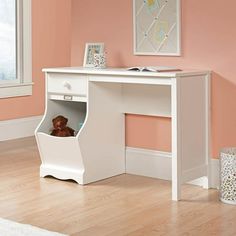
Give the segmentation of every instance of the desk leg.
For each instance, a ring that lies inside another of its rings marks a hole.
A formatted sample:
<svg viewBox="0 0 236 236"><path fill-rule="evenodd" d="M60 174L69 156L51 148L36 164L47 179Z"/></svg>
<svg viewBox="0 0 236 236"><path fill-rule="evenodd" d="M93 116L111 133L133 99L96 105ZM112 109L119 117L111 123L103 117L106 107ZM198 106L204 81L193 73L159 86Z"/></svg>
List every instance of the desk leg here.
<svg viewBox="0 0 236 236"><path fill-rule="evenodd" d="M180 152L178 146L178 142L176 138L176 135L174 135L172 139L172 200L177 201L181 199L181 186L182 182L181 175L181 159ZM172 135L178 133L177 129L174 129L172 128ZM174 123L175 122L175 118L174 121L171 122ZM173 127L173 125L172 123L172 127Z"/></svg>
<svg viewBox="0 0 236 236"><path fill-rule="evenodd" d="M178 160L178 156L174 155L176 156L172 156L172 200L177 201L181 199L181 181L180 168L180 164Z"/></svg>
<svg viewBox="0 0 236 236"><path fill-rule="evenodd" d="M181 114L180 109L180 102L179 94L180 86L179 81L174 78L172 79L171 94L171 100L172 128L172 200L177 201L181 199L181 145L181 127L180 118Z"/></svg>
<svg viewBox="0 0 236 236"><path fill-rule="evenodd" d="M205 134L206 145L205 158L207 166L207 179L203 187L206 189L207 189L211 188L212 184L211 165L211 147L210 149L211 143L211 125L210 127L211 121L210 123L211 117L211 109L210 111L211 103L211 85L210 74L207 74L206 78L205 79L205 95L206 93L205 102L205 127L206 125Z"/></svg>

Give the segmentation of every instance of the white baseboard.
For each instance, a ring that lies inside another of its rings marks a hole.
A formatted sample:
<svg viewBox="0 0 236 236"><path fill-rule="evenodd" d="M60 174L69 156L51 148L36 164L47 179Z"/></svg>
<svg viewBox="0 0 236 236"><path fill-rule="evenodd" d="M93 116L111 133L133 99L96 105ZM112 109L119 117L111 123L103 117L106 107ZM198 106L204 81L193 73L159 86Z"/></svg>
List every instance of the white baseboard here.
<svg viewBox="0 0 236 236"><path fill-rule="evenodd" d="M171 180L171 153L155 151L154 150L150 150L137 148L126 147L126 173L140 175L146 176L154 178L158 178L166 180Z"/></svg>
<svg viewBox="0 0 236 236"><path fill-rule="evenodd" d="M171 153L137 148L126 147L126 173L145 176L149 177L162 179L167 180L171 180ZM212 180L211 187L214 188L218 188L219 184L219 159L211 159L211 175ZM207 178L203 177L190 182L188 182L195 185L204 186L204 184L206 179Z"/></svg>
<svg viewBox="0 0 236 236"><path fill-rule="evenodd" d="M34 132L37 126L41 120L42 118L42 116L33 116L35 117L30 117L17 119L2 121L0 121L0 141L4 141L14 139L32 136L34 135Z"/></svg>

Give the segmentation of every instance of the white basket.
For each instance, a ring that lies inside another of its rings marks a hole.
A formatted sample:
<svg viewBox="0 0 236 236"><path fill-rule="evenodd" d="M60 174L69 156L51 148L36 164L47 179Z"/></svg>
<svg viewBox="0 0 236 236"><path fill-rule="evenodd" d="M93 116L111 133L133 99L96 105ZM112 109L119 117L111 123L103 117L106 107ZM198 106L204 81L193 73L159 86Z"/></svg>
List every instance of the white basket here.
<svg viewBox="0 0 236 236"><path fill-rule="evenodd" d="M236 205L236 148L223 148L220 154L220 200L225 203L232 204Z"/></svg>

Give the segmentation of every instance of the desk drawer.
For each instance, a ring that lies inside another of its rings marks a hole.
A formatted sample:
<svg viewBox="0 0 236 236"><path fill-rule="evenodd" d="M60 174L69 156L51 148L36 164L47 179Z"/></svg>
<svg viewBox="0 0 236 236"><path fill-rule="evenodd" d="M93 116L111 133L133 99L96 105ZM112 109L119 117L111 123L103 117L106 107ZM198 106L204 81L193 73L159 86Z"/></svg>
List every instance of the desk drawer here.
<svg viewBox="0 0 236 236"><path fill-rule="evenodd" d="M48 92L50 93L63 94L77 95L82 96L87 96L87 87L88 81L86 76L85 75L65 74L60 74L54 73L50 74L49 72L47 82L48 88Z"/></svg>

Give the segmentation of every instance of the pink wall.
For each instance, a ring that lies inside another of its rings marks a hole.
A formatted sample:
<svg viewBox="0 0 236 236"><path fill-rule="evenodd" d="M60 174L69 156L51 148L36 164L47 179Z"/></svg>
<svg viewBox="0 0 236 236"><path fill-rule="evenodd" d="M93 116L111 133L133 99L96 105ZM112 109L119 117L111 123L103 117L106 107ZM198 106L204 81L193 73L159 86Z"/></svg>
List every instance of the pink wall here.
<svg viewBox="0 0 236 236"><path fill-rule="evenodd" d="M0 120L4 120L25 117L38 115L42 115L44 108L44 76L41 71L43 67L70 66L70 48L71 44L70 40L71 32L71 1L65 0L32 0L32 31L33 63L33 80L34 84L33 89L33 96L22 97L6 99L0 99L0 105L1 109L0 114Z"/></svg>
<svg viewBox="0 0 236 236"><path fill-rule="evenodd" d="M170 119L162 117L157 118L153 116L140 116L128 114L126 116L126 144L131 147L145 148L154 149L165 151L171 151L171 130Z"/></svg>
<svg viewBox="0 0 236 236"><path fill-rule="evenodd" d="M183 68L204 69L213 70L212 83L212 139L213 157L217 157L220 148L226 146L236 146L236 108L235 104L236 98L236 69L235 65L236 51L236 13L235 15L236 4L236 0L227 0L227 4L220 0L182 0L182 57L134 56L132 50L133 46L132 31L132 0L101 0L97 1L91 0L72 0L72 21L71 64L74 66L82 65L84 50L84 46L86 42L104 42L106 46L108 66L125 67L135 65L161 65L174 66ZM139 117L129 115L126 120L127 128L127 145L134 146L139 146L146 148L170 150L170 120L150 117ZM154 137L160 138L157 142L153 142ZM165 142L160 141L164 135Z"/></svg>

